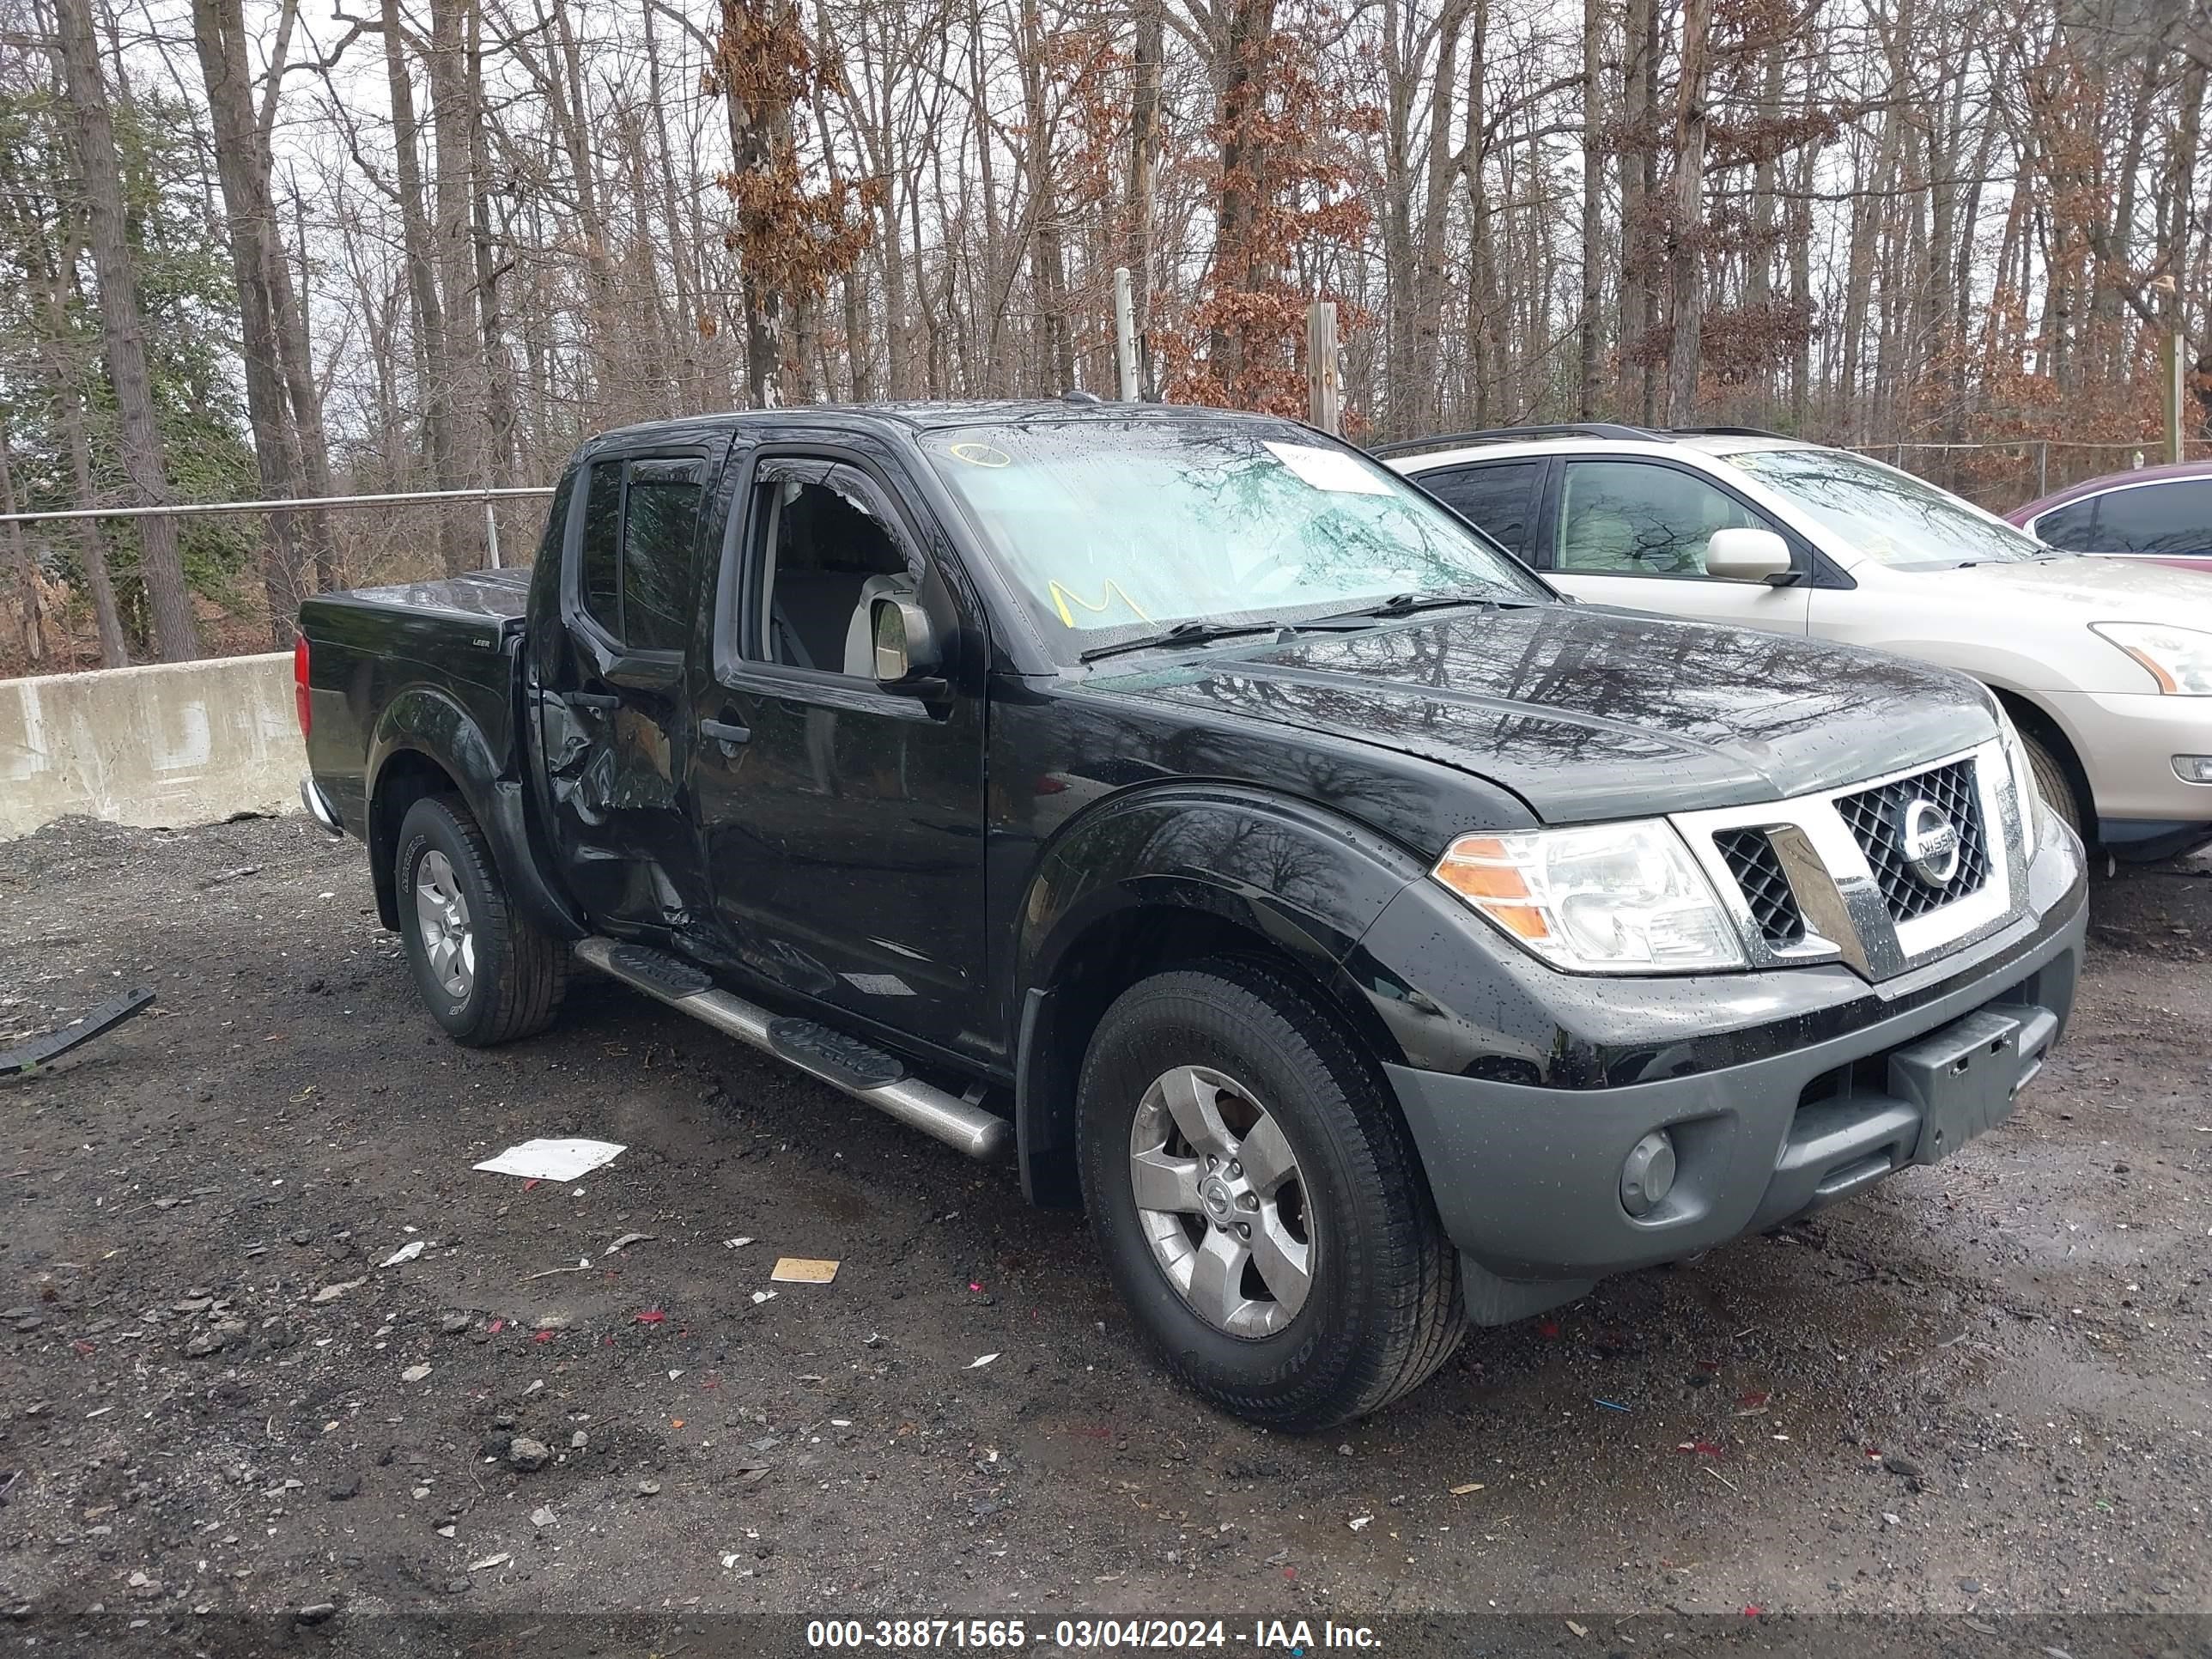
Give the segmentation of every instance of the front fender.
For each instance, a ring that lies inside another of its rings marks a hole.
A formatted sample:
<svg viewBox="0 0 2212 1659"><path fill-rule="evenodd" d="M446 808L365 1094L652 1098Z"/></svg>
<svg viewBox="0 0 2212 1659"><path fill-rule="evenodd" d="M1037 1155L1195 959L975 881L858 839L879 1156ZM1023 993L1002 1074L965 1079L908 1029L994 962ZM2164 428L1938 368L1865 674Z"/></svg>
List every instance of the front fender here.
<svg viewBox="0 0 2212 1659"><path fill-rule="evenodd" d="M1064 973L1070 951L1103 921L1120 912L1144 908L1200 910L1262 935L1325 980L1395 895L1425 872L1424 863L1395 843L1325 808L1247 787L1170 784L1118 796L1065 826L1040 858L1022 903L1011 980L1017 1005L1030 988L1048 987Z"/></svg>
<svg viewBox="0 0 2212 1659"><path fill-rule="evenodd" d="M1340 965L1364 933L1425 866L1394 842L1319 805L1244 786L1170 783L1125 793L1092 808L1061 830L1038 860L1020 907L1008 984L1019 1032L1015 1068L1015 1124L1024 1189L1034 1202L1058 1206L1079 1202L1074 1177L1075 1091L1084 1048L1106 1000L1152 963L1174 959L1179 923L1267 943L1292 961L1340 1006L1380 1060L1399 1060L1389 1028L1374 1015L1367 993ZM1096 967L1107 976L1083 983L1083 970Z"/></svg>

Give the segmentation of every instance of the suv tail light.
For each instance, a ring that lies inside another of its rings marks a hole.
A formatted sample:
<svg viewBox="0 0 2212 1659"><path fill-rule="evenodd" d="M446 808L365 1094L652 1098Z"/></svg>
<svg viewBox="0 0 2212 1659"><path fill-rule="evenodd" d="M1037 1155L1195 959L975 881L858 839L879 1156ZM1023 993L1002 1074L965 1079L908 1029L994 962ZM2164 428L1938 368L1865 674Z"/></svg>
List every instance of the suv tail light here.
<svg viewBox="0 0 2212 1659"><path fill-rule="evenodd" d="M294 674L295 688L295 712L303 742L310 736L312 722L310 692L310 655L308 641L303 635L296 637L294 655Z"/></svg>

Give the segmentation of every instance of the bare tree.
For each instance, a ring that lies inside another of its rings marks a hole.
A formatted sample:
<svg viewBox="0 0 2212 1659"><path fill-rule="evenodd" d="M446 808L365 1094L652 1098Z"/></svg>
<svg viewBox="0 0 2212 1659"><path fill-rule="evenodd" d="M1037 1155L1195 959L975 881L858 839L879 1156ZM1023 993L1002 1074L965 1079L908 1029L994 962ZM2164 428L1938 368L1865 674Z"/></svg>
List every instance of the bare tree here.
<svg viewBox="0 0 2212 1659"><path fill-rule="evenodd" d="M133 255L124 202L122 169L89 0L57 0L58 50L73 114L73 128L90 246L99 283L100 317L107 368L120 428L120 459L141 506L161 507L174 502L155 413ZM162 660L187 660L201 655L201 638L185 577L174 518L157 512L139 520L143 574L155 650Z"/></svg>

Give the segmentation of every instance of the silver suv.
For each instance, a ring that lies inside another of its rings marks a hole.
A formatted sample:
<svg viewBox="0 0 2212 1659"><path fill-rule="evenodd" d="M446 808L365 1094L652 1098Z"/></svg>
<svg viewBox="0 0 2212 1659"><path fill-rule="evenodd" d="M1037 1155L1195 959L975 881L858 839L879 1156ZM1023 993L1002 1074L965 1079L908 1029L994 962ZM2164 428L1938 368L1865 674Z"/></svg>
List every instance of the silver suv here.
<svg viewBox="0 0 2212 1659"><path fill-rule="evenodd" d="M2160 857L2212 840L2212 579L2167 566L2081 556L2048 546L1981 508L1907 473L1856 453L1747 428L1652 429L1588 422L1456 434L1381 447L1376 452L1570 593L1586 601L1878 647L1967 672L1996 691L2021 728L2045 797L2085 837L2136 857Z"/></svg>

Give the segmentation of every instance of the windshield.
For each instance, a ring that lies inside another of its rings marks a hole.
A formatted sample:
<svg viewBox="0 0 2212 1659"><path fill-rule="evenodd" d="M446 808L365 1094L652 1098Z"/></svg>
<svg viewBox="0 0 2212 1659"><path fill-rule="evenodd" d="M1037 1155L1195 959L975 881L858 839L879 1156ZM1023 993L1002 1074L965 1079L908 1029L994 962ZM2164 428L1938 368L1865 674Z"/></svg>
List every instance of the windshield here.
<svg viewBox="0 0 2212 1659"><path fill-rule="evenodd" d="M1509 554L1377 463L1285 421L1150 416L1124 420L1100 417L939 429L919 434L922 449L1018 586L1054 655L1070 662L1103 645L1160 632L1179 623L1296 622L1403 596L1461 594L1527 601L1551 597Z"/></svg>
<svg viewBox="0 0 2212 1659"><path fill-rule="evenodd" d="M1762 481L1869 556L1892 565L1944 565L2021 561L2053 556L2053 550L2006 523L1984 514L1958 497L1900 471L1845 452L1826 448L1745 450L1719 458Z"/></svg>

